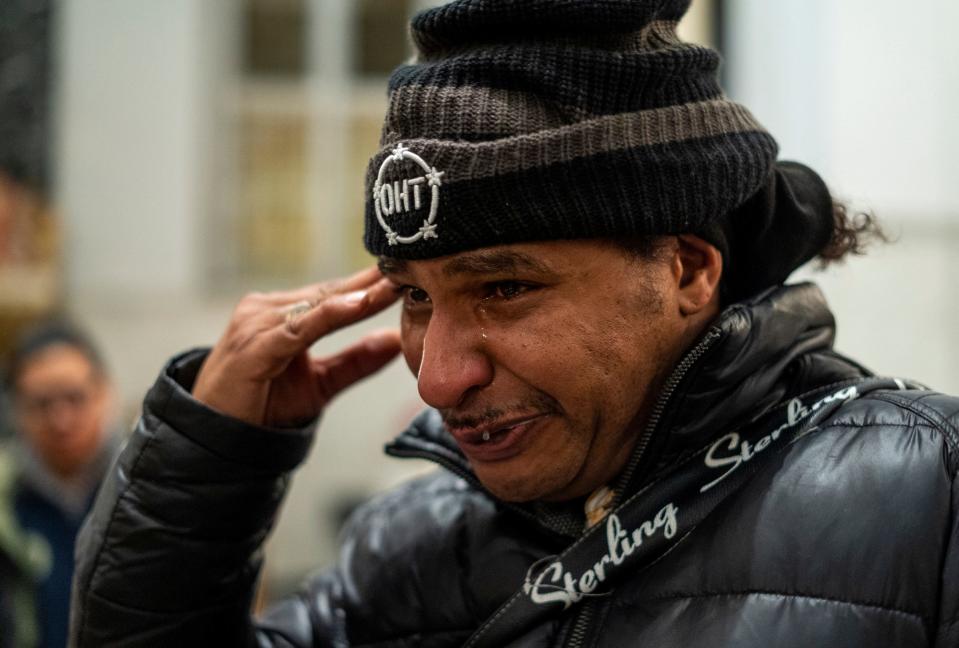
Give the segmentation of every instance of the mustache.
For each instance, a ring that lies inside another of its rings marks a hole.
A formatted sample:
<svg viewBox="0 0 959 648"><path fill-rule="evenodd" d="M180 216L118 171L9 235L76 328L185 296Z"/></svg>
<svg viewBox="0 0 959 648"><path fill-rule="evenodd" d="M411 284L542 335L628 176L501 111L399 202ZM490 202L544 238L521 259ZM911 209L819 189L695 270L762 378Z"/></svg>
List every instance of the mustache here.
<svg viewBox="0 0 959 648"><path fill-rule="evenodd" d="M524 400L505 407L496 407L489 405L470 412L463 412L459 409L440 410L442 418L447 429L477 428L516 415L522 415L534 413L554 415L562 413L562 408L554 398L542 392L537 392Z"/></svg>

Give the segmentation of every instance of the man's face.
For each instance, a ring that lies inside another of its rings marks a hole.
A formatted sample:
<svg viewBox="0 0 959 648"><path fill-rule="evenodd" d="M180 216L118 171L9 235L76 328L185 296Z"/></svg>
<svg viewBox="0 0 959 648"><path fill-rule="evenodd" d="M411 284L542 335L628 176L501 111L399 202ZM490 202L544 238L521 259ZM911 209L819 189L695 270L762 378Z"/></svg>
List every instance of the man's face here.
<svg viewBox="0 0 959 648"><path fill-rule="evenodd" d="M15 385L15 401L20 431L34 451L50 470L62 477L69 477L81 470L95 457L102 443L108 410L108 390L104 380L83 353L68 345L53 345L30 357L22 368Z"/></svg>
<svg viewBox="0 0 959 648"><path fill-rule="evenodd" d="M658 387L682 351L684 326L675 298L670 263L664 259L638 260L609 243L596 241L561 241L497 246L426 261L381 260L381 269L403 292L402 338L404 357L417 378L421 398L441 412L445 422L483 484L498 497L508 501L563 500L583 496L609 481L624 467Z"/></svg>

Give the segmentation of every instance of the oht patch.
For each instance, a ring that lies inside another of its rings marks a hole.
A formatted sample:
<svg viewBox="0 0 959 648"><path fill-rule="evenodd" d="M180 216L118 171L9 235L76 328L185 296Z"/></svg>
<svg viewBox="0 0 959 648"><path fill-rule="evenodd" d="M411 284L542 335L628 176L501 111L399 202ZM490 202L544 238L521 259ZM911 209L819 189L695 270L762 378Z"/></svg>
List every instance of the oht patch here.
<svg viewBox="0 0 959 648"><path fill-rule="evenodd" d="M439 238L436 221L440 200L440 191L445 173L426 163L420 156L413 152L400 142L381 164L373 190L372 198L377 219L386 234L389 245L410 244L418 241ZM411 213L424 209L426 200L429 200L429 213L417 231L409 235L401 235L387 222L387 218ZM404 161L412 162L423 174L413 177L386 180L387 172L395 165L400 166Z"/></svg>

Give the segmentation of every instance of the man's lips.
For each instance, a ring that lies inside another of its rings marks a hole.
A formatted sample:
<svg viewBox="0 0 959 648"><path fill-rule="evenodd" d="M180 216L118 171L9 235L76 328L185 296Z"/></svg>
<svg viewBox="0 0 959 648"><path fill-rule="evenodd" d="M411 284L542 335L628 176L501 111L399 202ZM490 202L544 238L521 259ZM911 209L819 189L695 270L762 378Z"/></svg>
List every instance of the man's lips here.
<svg viewBox="0 0 959 648"><path fill-rule="evenodd" d="M473 427L448 428L451 434L468 457L475 461L497 461L509 458L519 453L526 446L522 442L534 426L549 416L542 413L499 420Z"/></svg>

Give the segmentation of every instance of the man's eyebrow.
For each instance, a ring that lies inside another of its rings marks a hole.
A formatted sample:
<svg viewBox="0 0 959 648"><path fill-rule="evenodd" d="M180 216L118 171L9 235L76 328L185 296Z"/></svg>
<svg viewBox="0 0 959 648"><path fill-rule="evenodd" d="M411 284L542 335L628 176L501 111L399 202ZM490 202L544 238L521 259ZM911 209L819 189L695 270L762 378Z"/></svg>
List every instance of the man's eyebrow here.
<svg viewBox="0 0 959 648"><path fill-rule="evenodd" d="M407 262L402 259L398 259L387 257L380 257L378 260L377 265L381 273L385 275L396 274L401 274L407 272L408 266Z"/></svg>
<svg viewBox="0 0 959 648"><path fill-rule="evenodd" d="M520 252L505 250L495 250L464 253L457 255L444 265L443 274L448 277L467 274L479 275L525 271L543 274L554 274L554 270L546 264L531 256ZM387 257L378 258L377 265L383 275L407 274L409 270L408 260Z"/></svg>
<svg viewBox="0 0 959 648"><path fill-rule="evenodd" d="M554 272L550 267L534 257L519 252L507 250L496 250L494 251L481 251L459 255L447 262L443 269L443 273L448 277L466 274L474 274L479 275L525 271L529 271L541 274L553 274Z"/></svg>

